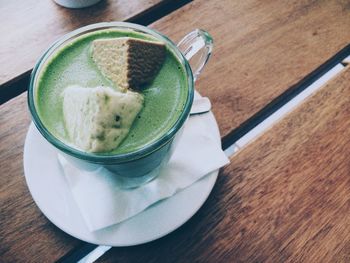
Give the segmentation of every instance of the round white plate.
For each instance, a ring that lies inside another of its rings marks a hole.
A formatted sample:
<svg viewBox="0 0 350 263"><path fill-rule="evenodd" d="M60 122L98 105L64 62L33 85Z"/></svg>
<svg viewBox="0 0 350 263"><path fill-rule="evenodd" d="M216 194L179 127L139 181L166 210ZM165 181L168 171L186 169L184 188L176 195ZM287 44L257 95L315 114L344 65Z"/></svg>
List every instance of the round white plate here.
<svg viewBox="0 0 350 263"><path fill-rule="evenodd" d="M159 238L164 236L178 228L193 216L203 204L209 195L215 183L219 171L214 171L189 187L181 191L172 197L159 202L132 218L118 224L93 232L89 231L76 205L60 166L57 159L57 152L55 148L45 140L32 123L27 134L24 150L24 172L28 187L34 200L40 209L49 220L58 227L67 233L75 237L84 241L100 245L119 246L127 246L145 243ZM205 114L206 125L208 132L214 132L220 145L220 136L216 121L212 113Z"/></svg>

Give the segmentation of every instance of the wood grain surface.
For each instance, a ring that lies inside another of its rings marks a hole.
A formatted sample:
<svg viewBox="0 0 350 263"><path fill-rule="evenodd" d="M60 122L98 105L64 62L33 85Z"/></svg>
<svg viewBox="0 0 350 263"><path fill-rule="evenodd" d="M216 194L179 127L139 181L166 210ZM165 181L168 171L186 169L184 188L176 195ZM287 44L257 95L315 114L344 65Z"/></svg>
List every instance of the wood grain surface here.
<svg viewBox="0 0 350 263"><path fill-rule="evenodd" d="M348 68L276 125L262 136L232 157L230 165L223 169L219 176L218 181L206 203L192 219L179 229L162 239L143 245L126 248L114 248L103 256L98 262L314 262L350 262L350 95L350 68Z"/></svg>
<svg viewBox="0 0 350 263"><path fill-rule="evenodd" d="M23 101L15 98L0 108L0 173L0 198L1 202L0 213L0 262L42 262L43 257L49 261L58 259L74 247L78 245L80 241L71 237L60 230L47 220L37 207L34 202L30 194L24 179L22 159L24 141L30 120L27 110L22 105Z"/></svg>
<svg viewBox="0 0 350 263"><path fill-rule="evenodd" d="M197 86L201 93L210 97L222 134L225 136L245 122L258 111L320 65L350 41L348 28L349 22L349 4L345 1L301 1L297 3L277 1L228 1L197 1L182 8L173 15L170 15L151 26L177 40L187 32L196 27L207 29L213 34L215 41L214 55L198 81ZM26 102L26 94L23 94L0 106L0 204L0 256L2 260L12 262L27 258L37 262L39 258L56 259L81 243L60 231L45 218L34 204L25 185L23 174L22 159L24 139L30 122ZM238 238L249 230L249 220L247 226L237 229L238 236L232 237L230 233L238 214L228 214L227 209L245 214L237 188L232 188L244 178L243 167L240 176L233 176L241 171L232 165L223 171L212 195L205 206L190 222L174 233L156 242L133 248L121 248L112 253L113 257L137 261L142 258L151 261L152 258L160 260L178 259L181 254L194 256L194 252L208 256L209 251L223 259L232 257L232 250L221 251L220 247L225 245L229 249L232 238ZM79 21L86 21L82 15L77 18L67 19L58 26L54 23L47 27L46 34L57 34L61 27L70 28L70 23L79 26ZM237 243L231 246L236 252L249 246L245 243ZM179 248L175 241L188 240L187 248ZM71 11L52 5L59 14L65 14ZM204 240L209 249L207 254L201 244ZM158 256L147 250L157 251L159 246L161 252ZM44 4L38 1L38 5L51 5L51 0ZM11 59L4 62L11 69ZM221 230L217 237L213 230ZM105 14L103 6L99 13ZM249 232L252 239L256 233ZM46 14L39 12L39 17ZM5 9L2 13L8 15ZM33 47L34 54L37 50Z"/></svg>
<svg viewBox="0 0 350 263"><path fill-rule="evenodd" d="M208 65L198 80L196 87L202 94L209 97L213 105L213 111L219 123L221 133L224 137L244 123L281 94L292 88L308 74L317 68L341 49L350 43L350 1L323 0L319 1L308 0L300 1L279 1L271 0L263 1L253 0L239 1L225 0L215 1L197 0L155 23L151 26L170 36L173 40L178 41L186 33L195 28L202 28L213 34L214 42L213 54Z"/></svg>
<svg viewBox="0 0 350 263"><path fill-rule="evenodd" d="M146 12L155 7L163 2L170 2L167 0L163 1L159 0L103 0L96 5L82 9L67 9L56 4L51 0L28 0L24 1L20 0L12 0L10 1L2 1L0 4L1 21L0 34L2 39L0 42L0 86L5 83L13 79L32 68L39 57L48 47L50 44L64 34L79 27L97 22L120 21L126 20Z"/></svg>

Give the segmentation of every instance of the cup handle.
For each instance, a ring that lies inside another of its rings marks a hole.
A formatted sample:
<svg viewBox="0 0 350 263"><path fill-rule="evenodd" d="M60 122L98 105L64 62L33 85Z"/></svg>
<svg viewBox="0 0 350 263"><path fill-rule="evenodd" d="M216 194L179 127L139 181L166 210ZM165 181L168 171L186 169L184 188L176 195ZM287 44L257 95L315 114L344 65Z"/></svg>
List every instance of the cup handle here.
<svg viewBox="0 0 350 263"><path fill-rule="evenodd" d="M195 29L195 30L186 35L177 45L178 48L189 62L193 73L193 78L195 82L197 79L210 57L212 51L213 45L213 39L209 33L201 29Z"/></svg>

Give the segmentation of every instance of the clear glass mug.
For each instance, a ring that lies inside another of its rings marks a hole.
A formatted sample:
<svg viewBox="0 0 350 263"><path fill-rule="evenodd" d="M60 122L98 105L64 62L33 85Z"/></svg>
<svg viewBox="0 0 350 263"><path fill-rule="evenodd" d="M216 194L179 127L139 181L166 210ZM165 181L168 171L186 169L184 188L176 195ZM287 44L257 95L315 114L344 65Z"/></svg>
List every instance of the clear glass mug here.
<svg viewBox="0 0 350 263"><path fill-rule="evenodd" d="M94 24L77 29L65 35L51 46L43 55L39 60L32 71L28 93L28 104L34 124L45 139L58 149L60 154L68 161L80 169L89 170L93 170L103 166L114 173L121 184L121 187L128 188L136 187L145 183L156 177L160 168L166 164L175 148L185 122L188 119L192 105L194 96L194 83L208 60L211 54L213 43L212 37L205 31L197 29L188 34L176 45L167 37L156 31L140 25L122 22L107 22ZM39 115L36 109L36 92L39 73L46 61L63 45L75 38L83 34L102 29L112 29L131 30L151 35L163 42L172 50L184 67L187 81L188 81L188 94L184 109L176 122L171 129L157 140L136 151L122 154L110 155L104 155L85 152L67 145L49 132L40 120Z"/></svg>

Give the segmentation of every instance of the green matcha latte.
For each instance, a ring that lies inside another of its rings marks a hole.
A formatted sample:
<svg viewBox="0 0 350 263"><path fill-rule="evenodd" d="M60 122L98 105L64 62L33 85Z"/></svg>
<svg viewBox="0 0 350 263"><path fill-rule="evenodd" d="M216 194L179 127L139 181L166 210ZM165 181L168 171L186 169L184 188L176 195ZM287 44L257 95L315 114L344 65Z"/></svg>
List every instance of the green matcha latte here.
<svg viewBox="0 0 350 263"><path fill-rule="evenodd" d="M64 142L72 145L67 133L64 122L62 104L63 97L62 94L66 87L76 85L88 88L99 86L114 87L113 83L103 76L98 69L95 63L92 61L90 49L91 42L96 39L124 37L129 37L152 40L152 37L139 33L129 31L113 30L110 29L97 31L80 36L59 49L46 63L39 74L38 84L36 96L38 114L42 122L52 135ZM161 137L168 132L178 119L182 112L187 98L188 90L188 86L185 71L182 65L171 51L167 48L165 61L155 79L140 91L144 97L144 106L132 125L129 133L120 145L114 150L109 153L112 154L126 153L135 151L153 142Z"/></svg>

